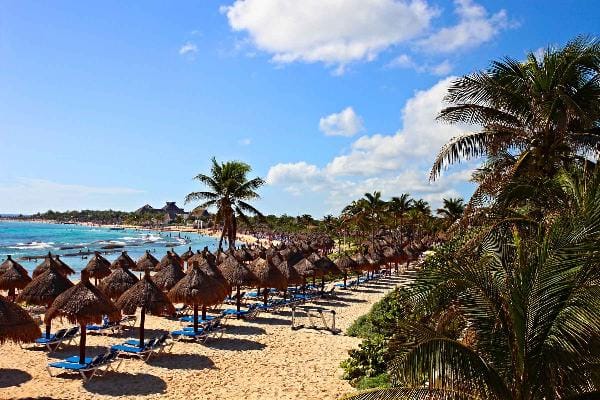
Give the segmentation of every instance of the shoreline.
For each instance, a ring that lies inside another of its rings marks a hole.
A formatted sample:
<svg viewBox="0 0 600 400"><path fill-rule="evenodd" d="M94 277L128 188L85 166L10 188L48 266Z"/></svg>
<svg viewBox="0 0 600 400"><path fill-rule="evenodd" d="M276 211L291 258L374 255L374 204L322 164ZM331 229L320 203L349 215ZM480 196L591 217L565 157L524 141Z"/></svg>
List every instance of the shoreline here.
<svg viewBox="0 0 600 400"><path fill-rule="evenodd" d="M2 218L0 221L27 223L37 223L63 225L73 225L87 227L97 227L111 229L124 229L153 232L169 232L194 233L219 240L221 233L211 228L195 228L191 226L168 226L155 228L151 228L139 225L119 224L106 224L87 222L64 223L53 220L31 219ZM278 240L271 240L263 238L258 238L252 235L244 233L245 234L238 233L236 240L246 245L262 245L268 247L272 245L277 245L281 242Z"/></svg>

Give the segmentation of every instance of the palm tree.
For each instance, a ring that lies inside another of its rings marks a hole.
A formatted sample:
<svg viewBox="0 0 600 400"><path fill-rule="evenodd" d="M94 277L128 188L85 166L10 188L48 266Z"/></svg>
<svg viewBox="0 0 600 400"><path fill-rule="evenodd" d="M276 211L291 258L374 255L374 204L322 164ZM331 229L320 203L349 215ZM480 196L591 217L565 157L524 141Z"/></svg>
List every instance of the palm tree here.
<svg viewBox="0 0 600 400"><path fill-rule="evenodd" d="M462 215L464 211L465 207L464 203L462 198L451 198L447 199L443 198L443 208L439 208L436 210L437 214L442 216L445 219L451 224L458 220Z"/></svg>
<svg viewBox="0 0 600 400"><path fill-rule="evenodd" d="M531 51L524 62L508 58L493 62L489 70L480 71L458 79L451 85L446 100L453 105L442 110L437 119L453 124L465 123L480 125L481 130L454 138L443 147L432 167L430 178L436 179L443 168L462 159L482 157L492 157L495 161L487 166L487 173L479 176L479 187L471 199L477 203L488 196L496 196L507 182L516 178L537 179L551 178L559 169L584 164L590 156L596 158L600 143L600 40L578 37L559 49L547 48L540 57Z"/></svg>
<svg viewBox="0 0 600 400"><path fill-rule="evenodd" d="M388 211L392 213L394 220L394 228L397 229L400 227L400 243L402 243L402 239L403 219L405 215L412 206L414 200L410 198L410 193L404 193L399 196L393 196L387 204ZM399 226L397 225L399 220Z"/></svg>
<svg viewBox="0 0 600 400"><path fill-rule="evenodd" d="M217 207L216 221L224 224L219 242L218 251L222 251L222 240L227 235L230 249L235 247L237 232L237 217L249 224L246 214L256 215L263 219L263 214L247 202L251 200L260 198L256 190L264 184L264 180L258 177L248 180L247 175L251 172L251 168L248 164L237 161L230 161L219 164L213 156L210 175L199 174L193 178L199 181L208 187L209 191L192 192L186 196L185 202L204 200L200 207L207 208L213 206Z"/></svg>
<svg viewBox="0 0 600 400"><path fill-rule="evenodd" d="M569 207L566 214L546 226L536 223L518 229L511 223L498 226L472 250L448 251L424 267L417 278L402 295L407 309L414 310L416 319L399 321L399 328L391 347L394 358L390 368L394 388L356 395L351 399L506 399L525 400L598 398L600 386L597 358L600 332L600 250L597 245L600 235L600 187L598 178L586 185L580 180L566 177L562 180Z"/></svg>

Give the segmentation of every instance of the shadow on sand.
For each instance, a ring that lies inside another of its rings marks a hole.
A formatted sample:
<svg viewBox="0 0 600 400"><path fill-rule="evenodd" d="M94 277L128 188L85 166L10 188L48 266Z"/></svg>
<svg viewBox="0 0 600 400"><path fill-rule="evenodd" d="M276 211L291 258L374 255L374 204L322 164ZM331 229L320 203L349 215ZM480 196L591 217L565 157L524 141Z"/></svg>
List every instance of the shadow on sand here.
<svg viewBox="0 0 600 400"><path fill-rule="evenodd" d="M254 326L246 325L234 326L228 325L227 328L227 332L236 335L261 335L266 333L266 330L263 328Z"/></svg>
<svg viewBox="0 0 600 400"><path fill-rule="evenodd" d="M224 337L212 341L208 341L205 345L211 348L220 350L239 351L261 350L267 347L266 345L255 341L239 338L235 338Z"/></svg>
<svg viewBox="0 0 600 400"><path fill-rule="evenodd" d="M215 366L213 361L209 358L203 355L195 354L177 354L172 353L168 354L165 354L155 358L151 358L146 362L153 366L169 369L201 370L206 369L213 369Z"/></svg>
<svg viewBox="0 0 600 400"><path fill-rule="evenodd" d="M133 374L125 372L110 372L105 378L95 379L84 384L85 389L90 392L102 395L117 396L121 397L126 396L134 396L149 395L165 393L167 387L166 382L162 379L153 375L143 373Z"/></svg>
<svg viewBox="0 0 600 400"><path fill-rule="evenodd" d="M32 376L27 372L16 369L8 369L0 368L0 388L5 388L9 387L18 386L32 379Z"/></svg>

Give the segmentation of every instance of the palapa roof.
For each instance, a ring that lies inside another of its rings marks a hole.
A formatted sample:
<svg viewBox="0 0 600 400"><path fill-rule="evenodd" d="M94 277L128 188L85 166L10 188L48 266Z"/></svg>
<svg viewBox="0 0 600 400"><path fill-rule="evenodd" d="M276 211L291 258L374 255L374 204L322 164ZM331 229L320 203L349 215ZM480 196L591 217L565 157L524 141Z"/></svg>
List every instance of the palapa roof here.
<svg viewBox="0 0 600 400"><path fill-rule="evenodd" d="M197 263L194 263L189 271L169 292L168 296L173 302L189 304L200 304L206 306L220 304L223 300L227 293L219 283L212 277L202 271Z"/></svg>
<svg viewBox="0 0 600 400"><path fill-rule="evenodd" d="M250 269L235 258L229 257L222 262L218 267L219 270L230 286L250 286L257 283L258 279Z"/></svg>
<svg viewBox="0 0 600 400"><path fill-rule="evenodd" d="M110 262L105 258L98 252L96 251L91 259L83 270L87 272L89 276L94 278L101 279L111 274Z"/></svg>
<svg viewBox="0 0 600 400"><path fill-rule="evenodd" d="M0 265L0 290L23 289L31 280L26 270L18 263L12 259L9 254L6 261Z"/></svg>
<svg viewBox="0 0 600 400"><path fill-rule="evenodd" d="M180 280L185 276L185 274L181 266L175 262L171 262L160 269L152 278L155 284L162 290L167 291L171 289Z"/></svg>
<svg viewBox="0 0 600 400"><path fill-rule="evenodd" d="M203 262L198 264L200 269L207 274L216 280L218 284L220 284L228 294L230 290L230 285L229 283L222 274L218 267L216 265L212 264L206 260ZM188 268L189 270L189 263Z"/></svg>
<svg viewBox="0 0 600 400"><path fill-rule="evenodd" d="M136 264L134 260L128 255L126 251L123 251L119 257L113 261L112 265L111 263L111 268L114 269L118 267L120 265L130 270L134 270L136 268Z"/></svg>
<svg viewBox="0 0 600 400"><path fill-rule="evenodd" d="M74 271L63 262L59 260L55 260L50 252L49 252L42 263L37 266L32 273L32 277L34 278L41 274L49 268L50 268L50 265L54 265L59 273L65 276L69 275L74 274Z"/></svg>
<svg viewBox="0 0 600 400"><path fill-rule="evenodd" d="M73 286L73 283L65 276L58 271L57 263L51 263L50 267L40 274L33 278L29 284L23 288L17 298L17 302L22 302L33 305L47 305L51 303L61 294Z"/></svg>
<svg viewBox="0 0 600 400"><path fill-rule="evenodd" d="M183 253L180 257L184 262L188 260L190 258L195 255L195 254L190 246L187 251Z"/></svg>
<svg viewBox="0 0 600 400"><path fill-rule="evenodd" d="M250 266L251 271L255 274L258 279L258 282L261 287L266 287L280 289L286 289L288 284L286 278L280 269L278 268L271 262L266 259L258 258L251 263Z"/></svg>
<svg viewBox="0 0 600 400"><path fill-rule="evenodd" d="M156 265L155 270L156 271L160 271L161 269L169 264L176 264L180 266L181 267L183 267L183 262L182 260L177 254L172 251L167 251L167 253L161 258L160 262Z"/></svg>
<svg viewBox="0 0 600 400"><path fill-rule="evenodd" d="M32 342L37 338L41 336L41 331L39 327L34 321L28 312L15 303L9 301L0 294L0 345L8 340L20 343Z"/></svg>
<svg viewBox="0 0 600 400"><path fill-rule="evenodd" d="M121 295L115 305L126 314L134 314L137 308L144 308L146 312L155 315L165 315L170 316L175 314L175 308L166 295L153 281L150 276L149 270L146 270L143 278Z"/></svg>
<svg viewBox="0 0 600 400"><path fill-rule="evenodd" d="M363 269L369 267L369 261L363 254L359 252L353 257L354 260L357 264L359 268Z"/></svg>
<svg viewBox="0 0 600 400"><path fill-rule="evenodd" d="M314 263L316 267L322 271L323 273L328 274L338 275L342 273L342 272L337 266L329 257L325 256L324 256L322 257L321 257Z"/></svg>
<svg viewBox="0 0 600 400"><path fill-rule="evenodd" d="M303 283L303 279L302 275L298 271L298 270L294 268L292 262L284 260L275 265L282 273L286 279L288 285L293 284L299 284Z"/></svg>
<svg viewBox="0 0 600 400"><path fill-rule="evenodd" d="M134 211L134 213L138 214L149 213L154 213L160 211L160 210L154 208L148 204L145 204L145 205L141 207Z"/></svg>
<svg viewBox="0 0 600 400"><path fill-rule="evenodd" d="M67 290L57 297L45 314L45 322L47 323L57 317L66 317L69 322L82 324L101 323L104 315L108 316L109 320L114 321L118 321L121 315L119 310L114 304L106 295L89 282L88 274L82 270L81 281L71 288Z"/></svg>
<svg viewBox="0 0 600 400"><path fill-rule="evenodd" d="M117 298L138 282L138 279L128 268L118 263L116 268L112 270L111 274L103 279L98 286L103 293L111 298Z"/></svg>
<svg viewBox="0 0 600 400"><path fill-rule="evenodd" d="M136 267L135 271L144 271L148 270L150 271L154 271L159 263L159 261L151 254L149 250L145 250L147 251L137 260Z"/></svg>
<svg viewBox="0 0 600 400"><path fill-rule="evenodd" d="M67 264L61 259L59 255L55 255L55 261L59 263L62 267L62 268L66 273L67 277L69 275L75 274L75 271Z"/></svg>
<svg viewBox="0 0 600 400"><path fill-rule="evenodd" d="M293 263L293 267L301 276L305 277L309 276L316 275L319 271L311 261L306 258L303 258L297 262L294 265Z"/></svg>
<svg viewBox="0 0 600 400"><path fill-rule="evenodd" d="M345 254L344 254L336 260L336 264L340 270L348 272L352 271L356 271L360 270L359 265L352 258Z"/></svg>

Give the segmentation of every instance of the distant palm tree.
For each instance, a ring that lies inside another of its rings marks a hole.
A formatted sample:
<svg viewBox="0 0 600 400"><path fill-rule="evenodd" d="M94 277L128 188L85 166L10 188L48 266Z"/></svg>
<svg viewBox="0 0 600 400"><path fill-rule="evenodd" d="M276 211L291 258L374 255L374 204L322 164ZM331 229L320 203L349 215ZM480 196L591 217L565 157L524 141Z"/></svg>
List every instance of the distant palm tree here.
<svg viewBox="0 0 600 400"><path fill-rule="evenodd" d="M444 208L439 208L436 210L437 214L441 216L445 219L451 224L458 220L462 215L464 211L465 207L464 203L462 198L450 198L448 199L443 199Z"/></svg>
<svg viewBox="0 0 600 400"><path fill-rule="evenodd" d="M485 156L494 159L478 177L479 186L470 202L480 201L488 196L496 196L509 181L519 177L530 180L539 179L542 185L545 178L552 178L559 169L585 164L588 156L596 157L600 142L600 40L578 37L559 49L547 48L541 56L531 51L525 61L508 59L493 62L489 70L480 71L458 79L451 85L446 100L453 105L442 110L438 119L454 124L475 124L483 127L478 132L465 134L453 139L443 147L433 165L430 177L436 179L444 167L461 160Z"/></svg>
<svg viewBox="0 0 600 400"><path fill-rule="evenodd" d="M395 196L390 199L387 204L387 208L389 212L393 215L394 221L394 228L398 230L398 221L400 228L400 242L402 242L402 237L403 221L405 214L409 211L413 204L414 200L410 198L410 194L404 193L399 196Z"/></svg>
<svg viewBox="0 0 600 400"><path fill-rule="evenodd" d="M246 202L260 197L256 191L265 182L259 177L248 180L247 175L251 172L251 168L248 164L237 161L230 161L223 163L219 163L212 157L211 175L199 174L194 178L208 187L209 191L193 192L186 196L185 202L204 200L200 207L207 208L213 206L217 207L216 221L224 224L219 242L218 251L222 251L222 241L226 234L229 244L229 248L234 248L237 232L237 217L249 223L246 214L256 215L263 218L261 212Z"/></svg>

